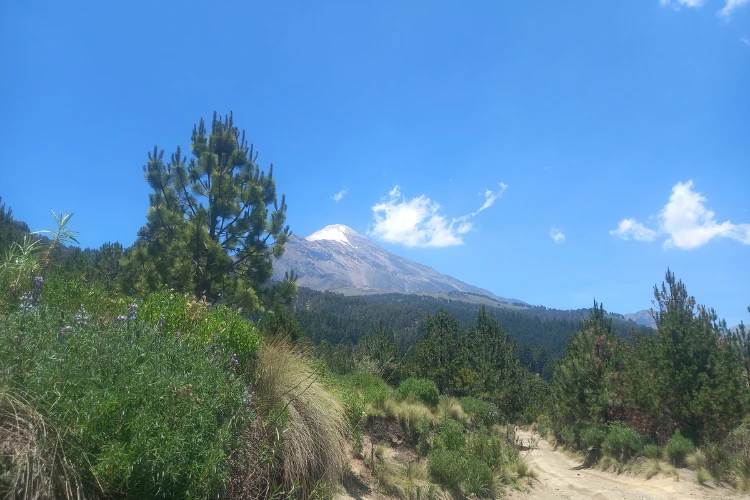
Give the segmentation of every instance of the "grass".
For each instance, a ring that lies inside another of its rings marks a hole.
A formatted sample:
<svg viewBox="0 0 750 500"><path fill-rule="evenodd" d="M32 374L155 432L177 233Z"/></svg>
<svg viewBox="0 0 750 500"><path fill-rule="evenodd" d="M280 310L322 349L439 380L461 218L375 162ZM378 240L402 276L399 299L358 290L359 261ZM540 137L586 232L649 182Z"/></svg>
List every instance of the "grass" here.
<svg viewBox="0 0 750 500"><path fill-rule="evenodd" d="M309 354L305 348L291 344L283 338L275 338L262 343L258 353L256 380L256 408L259 417L252 431L247 435L244 485L238 489L248 495L261 496L278 479L288 492L296 488L307 496L320 483L337 484L348 466L346 451L350 427L347 417L340 403L322 384L306 359Z"/></svg>
<svg viewBox="0 0 750 500"><path fill-rule="evenodd" d="M82 498L84 494L80 478L64 454L57 432L46 424L43 417L37 412L21 397L8 392L0 392L0 457L6 459L0 463L0 471L4 477L0 484L0 494L7 498L29 499L36 498L50 498L69 499Z"/></svg>
<svg viewBox="0 0 750 500"><path fill-rule="evenodd" d="M437 410L439 416L443 418L450 418L454 420L463 422L466 418L466 415L458 400L453 397L441 397Z"/></svg>

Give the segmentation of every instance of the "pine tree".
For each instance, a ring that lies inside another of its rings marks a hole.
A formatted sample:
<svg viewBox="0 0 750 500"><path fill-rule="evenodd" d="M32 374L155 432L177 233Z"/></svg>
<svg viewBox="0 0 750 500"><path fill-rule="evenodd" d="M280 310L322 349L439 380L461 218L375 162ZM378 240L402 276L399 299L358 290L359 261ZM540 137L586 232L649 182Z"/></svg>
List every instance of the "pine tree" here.
<svg viewBox="0 0 750 500"><path fill-rule="evenodd" d="M231 113L222 120L214 114L209 134L202 119L193 129L191 141L192 158L187 162L179 147L165 165L164 152L155 147L143 169L145 178L152 190L146 225L139 232L139 240L128 253L124 279L125 288L141 291L153 290L165 284L179 291L190 292L213 301L221 298L234 305L243 306L250 311L262 310L262 289L272 275L272 258L281 256L290 234L289 228L285 223L287 206L283 195L278 203L272 164L267 175L256 164L257 154L234 123Z"/></svg>
<svg viewBox="0 0 750 500"><path fill-rule="evenodd" d="M683 434L697 441L707 436L720 437L740 421L747 408L748 398L748 385L742 381L742 366L738 361L739 353L727 330L724 322L719 322L714 310L696 305L695 298L689 295L683 282L676 279L674 273L668 270L662 286L654 288L655 302L659 309L655 314L657 325L657 334L652 345L650 363L654 368L653 374L662 406L659 411L665 414Z"/></svg>

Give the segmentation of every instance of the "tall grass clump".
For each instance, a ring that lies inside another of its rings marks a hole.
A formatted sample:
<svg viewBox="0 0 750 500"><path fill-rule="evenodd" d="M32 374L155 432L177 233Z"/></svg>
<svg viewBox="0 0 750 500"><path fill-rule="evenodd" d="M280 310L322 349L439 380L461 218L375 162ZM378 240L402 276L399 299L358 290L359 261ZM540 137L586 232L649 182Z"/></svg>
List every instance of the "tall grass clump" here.
<svg viewBox="0 0 750 500"><path fill-rule="evenodd" d="M239 479L235 497L268 497L274 485L282 484L287 493L296 490L305 498L322 482L330 485L338 483L348 465L346 451L350 427L345 412L338 400L321 384L318 375L308 362L307 348L292 344L280 337L264 341L258 350L254 402L258 417L252 429L246 433L242 459L238 466Z"/></svg>
<svg viewBox="0 0 750 500"><path fill-rule="evenodd" d="M23 398L8 392L0 391L0 478L0 494L5 498L32 499L43 498L75 499L84 497L80 478L65 455L57 431L46 424L43 417L30 406Z"/></svg>
<svg viewBox="0 0 750 500"><path fill-rule="evenodd" d="M688 438L682 436L679 430L677 430L664 447L664 455L666 460L676 467L680 467L684 465L688 455L692 453L695 449L693 442Z"/></svg>
<svg viewBox="0 0 750 500"><path fill-rule="evenodd" d="M404 400L412 396L426 405L434 407L439 404L440 394L437 386L434 381L428 379L416 378L410 378L403 381L399 386L396 392L400 400Z"/></svg>
<svg viewBox="0 0 750 500"><path fill-rule="evenodd" d="M43 450L58 449L88 488L103 496L206 498L221 494L229 477L228 456L237 443L240 429L254 418L245 402L247 385L236 371L231 354L219 344L197 346L163 334L157 327L136 321L135 311L117 323L101 323L84 315L73 317L42 305L25 312L14 313L0 323L0 387L11 393L22 393L48 429L55 429L39 442Z"/></svg>

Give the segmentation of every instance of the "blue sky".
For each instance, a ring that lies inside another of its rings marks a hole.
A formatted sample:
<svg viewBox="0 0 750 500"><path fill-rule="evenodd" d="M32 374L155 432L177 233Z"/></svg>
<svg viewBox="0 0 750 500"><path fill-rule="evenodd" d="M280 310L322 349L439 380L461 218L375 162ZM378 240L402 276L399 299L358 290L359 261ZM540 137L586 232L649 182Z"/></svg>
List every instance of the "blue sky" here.
<svg viewBox="0 0 750 500"><path fill-rule="evenodd" d="M746 0L624 0L605 2L592 0L559 2L204 2L3 2L0 13L2 79L0 197L35 230L50 226L49 210L71 210L84 247L110 241L132 244L148 207L148 188L140 170L155 143L171 154L177 144L187 148L193 124L201 117L234 111L235 121L255 144L262 167L273 162L279 191L287 195L291 229L303 237L328 224L343 223L379 242L389 250L501 295L558 308L588 307L595 296L613 311L629 312L651 307L652 289L670 265L701 303L712 305L731 323L750 320L750 125L750 6Z"/></svg>

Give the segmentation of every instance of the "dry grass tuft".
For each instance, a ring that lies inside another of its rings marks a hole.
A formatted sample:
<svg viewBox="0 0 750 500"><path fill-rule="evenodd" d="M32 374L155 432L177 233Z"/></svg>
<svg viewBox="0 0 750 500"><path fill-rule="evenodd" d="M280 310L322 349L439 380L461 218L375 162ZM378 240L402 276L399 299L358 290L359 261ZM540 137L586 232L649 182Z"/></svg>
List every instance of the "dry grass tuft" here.
<svg viewBox="0 0 750 500"><path fill-rule="evenodd" d="M712 479L711 475L710 474L707 470L703 468L699 468L696 472L696 477L698 482L702 485L703 485Z"/></svg>
<svg viewBox="0 0 750 500"><path fill-rule="evenodd" d="M247 434L247 443L239 466L245 476L240 487L234 487L237 497L266 497L274 484L282 483L287 492L294 489L304 499L323 481L330 487L339 483L348 467L347 448L350 429L344 410L338 400L326 390L307 361L309 354L307 348L292 344L287 339L265 339L258 352L255 406L257 414L255 425Z"/></svg>
<svg viewBox="0 0 750 500"><path fill-rule="evenodd" d="M686 458L686 463L689 469L696 470L705 469L707 462L707 458L704 452L700 450L696 450L696 451L690 454Z"/></svg>
<svg viewBox="0 0 750 500"><path fill-rule="evenodd" d="M0 391L0 473L4 473L6 480L0 482L0 494L7 498L26 499L71 499L84 498L79 476L75 472L65 456L57 433L46 425L42 416L21 397L6 391Z"/></svg>
<svg viewBox="0 0 750 500"><path fill-rule="evenodd" d="M458 400L453 397L442 398L438 406L438 413L441 417L446 416L460 422L466 421L466 415Z"/></svg>
<svg viewBox="0 0 750 500"><path fill-rule="evenodd" d="M403 423L407 423L410 428L414 429L416 425L422 422L424 417L429 421L434 421L434 416L426 406L420 402L414 401L411 397L405 400L400 402L393 399L386 399L384 411L387 416L393 416Z"/></svg>

